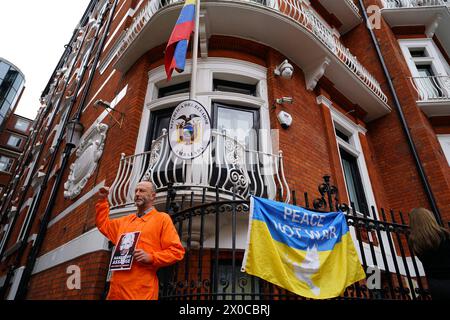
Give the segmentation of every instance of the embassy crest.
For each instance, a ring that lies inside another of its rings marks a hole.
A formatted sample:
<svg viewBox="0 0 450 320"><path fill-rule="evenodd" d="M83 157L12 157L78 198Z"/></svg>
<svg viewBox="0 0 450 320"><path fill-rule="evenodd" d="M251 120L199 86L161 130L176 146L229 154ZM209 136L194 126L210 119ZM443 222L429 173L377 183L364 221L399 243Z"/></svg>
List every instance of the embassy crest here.
<svg viewBox="0 0 450 320"><path fill-rule="evenodd" d="M205 108L198 102L193 100L186 100L179 104L175 109L171 117L169 125L169 141L172 152L179 158L185 160L193 159L203 154L210 142L211 136L211 123L209 115Z"/></svg>

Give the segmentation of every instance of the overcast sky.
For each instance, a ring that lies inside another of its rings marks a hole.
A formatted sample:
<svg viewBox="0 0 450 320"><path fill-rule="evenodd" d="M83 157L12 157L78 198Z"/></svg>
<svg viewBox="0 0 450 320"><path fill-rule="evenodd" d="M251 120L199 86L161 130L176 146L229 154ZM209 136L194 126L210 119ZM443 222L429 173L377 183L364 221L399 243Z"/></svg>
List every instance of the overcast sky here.
<svg viewBox="0 0 450 320"><path fill-rule="evenodd" d="M19 115L34 119L40 105L39 98L60 58L64 51L64 45L69 42L73 32L89 3L89 0L0 0L0 56L8 60L16 66L24 73L26 80L26 87L16 111Z"/></svg>

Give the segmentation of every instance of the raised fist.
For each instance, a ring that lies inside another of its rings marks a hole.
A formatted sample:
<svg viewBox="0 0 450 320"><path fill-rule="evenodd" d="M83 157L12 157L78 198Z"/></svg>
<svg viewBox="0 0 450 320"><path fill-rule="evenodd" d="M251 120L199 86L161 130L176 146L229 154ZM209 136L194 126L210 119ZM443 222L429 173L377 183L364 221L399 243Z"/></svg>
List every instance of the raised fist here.
<svg viewBox="0 0 450 320"><path fill-rule="evenodd" d="M99 200L101 200L106 199L109 194L110 187L109 189L109 187L101 187L99 190L97 195L98 195Z"/></svg>

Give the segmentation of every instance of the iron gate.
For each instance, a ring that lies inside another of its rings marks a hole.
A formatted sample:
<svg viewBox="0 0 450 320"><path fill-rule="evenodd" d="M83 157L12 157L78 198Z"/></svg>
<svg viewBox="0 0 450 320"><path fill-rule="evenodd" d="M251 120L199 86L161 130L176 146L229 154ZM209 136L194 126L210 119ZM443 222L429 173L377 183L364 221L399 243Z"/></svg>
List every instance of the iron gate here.
<svg viewBox="0 0 450 320"><path fill-rule="evenodd" d="M215 189L215 199L211 199L211 188L202 188L200 200L197 193L193 192L177 197L177 190L169 187L168 194L167 207L186 249L186 254L182 261L170 267L160 270L160 299L172 300L295 300L303 298L256 277L241 272L240 268L244 252L243 241L247 236L245 220L248 223L249 201L238 197L236 193L226 200L220 197L219 189ZM400 300L418 300L431 299L427 287L427 282L421 264L411 252L407 239L409 230L402 213L380 209L377 213L372 206L370 214L361 214L339 202L337 189L330 185L330 177L325 175L324 182L319 187L320 197L310 201L307 193L303 194L303 203L298 203L296 191L292 191L291 203L314 211L325 212L340 209L346 213L346 217L354 242L367 277L366 279L347 288L341 299L377 299Z"/></svg>

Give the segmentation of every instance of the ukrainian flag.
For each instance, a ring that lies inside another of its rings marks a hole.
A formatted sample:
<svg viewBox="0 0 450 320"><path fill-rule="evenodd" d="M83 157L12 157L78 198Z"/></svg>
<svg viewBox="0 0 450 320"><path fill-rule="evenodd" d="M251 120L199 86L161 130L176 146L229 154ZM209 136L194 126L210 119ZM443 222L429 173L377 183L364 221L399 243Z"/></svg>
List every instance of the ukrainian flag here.
<svg viewBox="0 0 450 320"><path fill-rule="evenodd" d="M301 296L317 299L325 299L340 296L348 286L365 278L365 273L358 258L343 212L319 213L299 207L252 196L250 214L248 242L242 266L242 271L261 278Z"/></svg>
<svg viewBox="0 0 450 320"><path fill-rule="evenodd" d="M165 67L167 78L170 81L174 68L179 72L184 71L187 51L190 36L194 29L195 25L195 20L196 0L186 0L167 44L165 55Z"/></svg>

